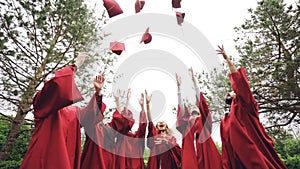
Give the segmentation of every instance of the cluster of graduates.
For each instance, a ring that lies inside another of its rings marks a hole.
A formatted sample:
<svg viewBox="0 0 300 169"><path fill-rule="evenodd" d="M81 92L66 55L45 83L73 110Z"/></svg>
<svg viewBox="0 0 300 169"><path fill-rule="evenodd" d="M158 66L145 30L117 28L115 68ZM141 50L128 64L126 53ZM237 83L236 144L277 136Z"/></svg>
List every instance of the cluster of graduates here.
<svg viewBox="0 0 300 169"><path fill-rule="evenodd" d="M132 112L127 108L131 92L129 88L123 111L120 105L120 91L115 92L116 109L113 114L112 120L108 123L103 122L106 105L102 101L102 95L101 91L105 80L101 74L94 79L95 93L86 107L80 108L71 104L79 101L83 98L74 81L74 74L83 62L86 56L80 53L74 65L65 67L57 71L54 77L45 83L43 88L35 96L33 101L35 128L26 154L21 165L20 169L141 169L145 168L143 156L146 143L150 150L150 154L147 165L148 169L241 169L281 169L286 167L276 153L272 139L266 133L263 126L259 121L258 108L256 101L251 92L245 68L237 69L226 54L223 47L219 46L218 53L222 55L227 62L231 73L229 77L233 91L227 95L226 102L231 105L230 112L225 115L221 122L222 156L218 151L211 137L212 123L212 118L205 98L197 86L193 71L190 69L196 93L196 104L197 110L190 111L182 101L180 87L182 82L180 77L176 74L176 78L178 89L178 106L176 128L182 135L182 147L179 146L169 130L168 125L164 122L158 122L155 126L152 120L150 107L151 97L146 92L141 94L139 101L141 108L138 130L134 132L130 131L135 121ZM81 127L85 128L86 138L83 150L81 148ZM146 138L146 130L148 124L148 133Z"/></svg>

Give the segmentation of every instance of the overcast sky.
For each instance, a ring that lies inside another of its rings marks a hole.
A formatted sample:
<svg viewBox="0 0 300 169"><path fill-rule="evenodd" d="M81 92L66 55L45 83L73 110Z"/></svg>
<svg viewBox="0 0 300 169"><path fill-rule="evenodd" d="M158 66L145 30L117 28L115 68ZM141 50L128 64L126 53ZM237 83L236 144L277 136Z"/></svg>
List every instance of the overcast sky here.
<svg viewBox="0 0 300 169"><path fill-rule="evenodd" d="M255 8L257 2L253 0L249 1L243 0L228 0L224 1L218 0L196 1L188 0L182 0L180 9L172 9L171 0L145 0L145 5L140 14L147 13L166 14L175 17L175 11L185 12L185 22L188 22L198 29L209 41L214 48L217 48L217 45L223 44L229 54L236 55L233 39L235 37L233 28L241 25L249 15L246 11L250 8ZM164 96L166 99L166 107L164 108L164 112L155 115L156 122L161 120L166 121L171 126L175 126L176 116L175 114L170 113L173 107L177 106L177 93L176 84L174 81L174 75L166 74L165 72L154 70L152 70L138 72L131 80L132 98L130 103L135 109L139 110L139 106L137 102L137 98L144 89L148 89L150 93L156 91L157 95L156 98L154 93L153 101L158 97ZM124 13L109 19L108 24L115 22L127 16L135 15L135 11L134 6L135 0L115 0L118 2ZM125 62L130 55L138 50L133 39L126 39L126 49L116 66L117 66ZM201 71L197 68L202 67L199 62L190 59L182 58L182 60L188 67L193 66L196 71ZM216 126L213 135L214 140L220 142L218 126ZM96 1L96 6L100 12L105 9L102 4L102 1ZM147 46L150 48L158 48L154 45L160 45L158 42L153 40L150 45ZM110 107L115 105L111 102L107 104ZM176 129L173 127L176 136L180 136L180 134L176 133ZM153 80L161 82L152 84ZM95 1L91 0L89 4L93 4ZM163 50L169 50L167 46ZM181 139L177 137L179 143ZM150 77L155 77L155 79L149 78ZM123 31L121 27L119 31ZM139 50L143 50L139 46ZM189 51L184 51L185 54ZM139 117L135 116L136 120Z"/></svg>

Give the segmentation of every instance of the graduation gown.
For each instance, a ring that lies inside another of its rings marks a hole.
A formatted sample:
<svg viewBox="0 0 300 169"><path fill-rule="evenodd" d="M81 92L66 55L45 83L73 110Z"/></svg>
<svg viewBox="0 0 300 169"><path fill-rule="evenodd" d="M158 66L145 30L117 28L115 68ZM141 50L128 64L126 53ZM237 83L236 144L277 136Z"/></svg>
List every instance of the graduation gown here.
<svg viewBox="0 0 300 169"><path fill-rule="evenodd" d="M139 122L139 126L137 131L133 133L128 130L131 128L130 119L125 118L121 114L122 122L122 130L118 130L120 131L117 137L116 148L116 169L144 169L144 158L143 158L145 146L145 135L146 131L147 123L146 115L144 111L141 111L140 114ZM121 122L120 125L116 125L121 127ZM116 120L115 122L112 124L116 124ZM117 128L120 129L120 127Z"/></svg>
<svg viewBox="0 0 300 169"><path fill-rule="evenodd" d="M115 137L116 133L114 129L111 127L111 123L106 124L100 123L103 119L105 108L102 108L100 114L90 114L89 118L81 121L87 121L86 123L82 122L85 128L86 138L81 158L81 169L90 169L94 168L101 169L115 169Z"/></svg>
<svg viewBox="0 0 300 169"><path fill-rule="evenodd" d="M178 108L177 119L176 126L177 130L181 133L183 137L182 144L182 169L221 169L221 157L219 152L216 146L211 137L212 120L210 112L205 98L201 92L200 95L200 104L197 102L201 116L192 119L186 107L184 112L179 105Z"/></svg>
<svg viewBox="0 0 300 169"><path fill-rule="evenodd" d="M161 138L161 137L158 133L155 126L154 126L153 122L149 122L148 129L147 141L147 145L150 149L150 155L148 161L147 169L179 169L181 161L181 149L177 143L176 142L176 138L173 136L169 135L165 136L168 141L168 143L156 144L154 142L156 138Z"/></svg>
<svg viewBox="0 0 300 169"><path fill-rule="evenodd" d="M101 125L99 122L95 127L94 129L87 129L90 130L86 134L86 138L84 148L82 152L81 161L81 169L90 169L94 168L101 169L115 169L115 139L114 141L115 136L115 132L111 127L109 124L105 125ZM91 130L96 130L95 131L95 135L93 137L91 134Z"/></svg>
<svg viewBox="0 0 300 169"><path fill-rule="evenodd" d="M55 74L55 76L45 83L43 89L36 94L33 103L35 127L29 146L22 163L19 169L80 169L80 163L81 140L80 125L77 115L81 115L82 118L93 111L99 110L98 106L99 104L96 100L96 96L92 97L91 101L86 108L82 109L76 106L69 106L72 104L83 99L82 96L77 87L74 80L74 74L76 67L72 66L68 66L59 70Z"/></svg>
<svg viewBox="0 0 300 169"><path fill-rule="evenodd" d="M259 118L258 106L256 101L251 92L245 68L241 68L235 73L231 73L229 77L231 82L231 86L236 95L232 102L230 113L223 118L221 122L222 155L222 160L223 168L243 168L278 169L287 168L280 159L274 147L274 142L267 134L262 124L260 123Z"/></svg>

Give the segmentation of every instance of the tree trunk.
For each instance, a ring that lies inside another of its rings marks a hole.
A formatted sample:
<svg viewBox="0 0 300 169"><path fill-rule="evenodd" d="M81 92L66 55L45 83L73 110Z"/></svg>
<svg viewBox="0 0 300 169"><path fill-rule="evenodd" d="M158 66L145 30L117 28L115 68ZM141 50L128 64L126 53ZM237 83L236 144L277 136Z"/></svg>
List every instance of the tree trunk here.
<svg viewBox="0 0 300 169"><path fill-rule="evenodd" d="M7 153L11 152L12 149L18 137L20 129L22 125L25 118L26 114L22 113L22 109L21 111L19 107L19 109L15 117L13 122L12 123L11 128L7 137L7 141L6 142L3 146L0 153L0 160L4 161L9 159L8 158Z"/></svg>
<svg viewBox="0 0 300 169"><path fill-rule="evenodd" d="M7 159L8 161L8 156L6 155L11 152L18 137L25 118L25 117L30 110L31 112L31 109L32 99L34 95L36 90L35 88L37 80L32 80L29 84L27 89L21 97L22 97L21 102L18 106L18 108L16 116L15 116L11 125L10 131L9 131L6 142L1 149L0 154L0 160L6 161Z"/></svg>

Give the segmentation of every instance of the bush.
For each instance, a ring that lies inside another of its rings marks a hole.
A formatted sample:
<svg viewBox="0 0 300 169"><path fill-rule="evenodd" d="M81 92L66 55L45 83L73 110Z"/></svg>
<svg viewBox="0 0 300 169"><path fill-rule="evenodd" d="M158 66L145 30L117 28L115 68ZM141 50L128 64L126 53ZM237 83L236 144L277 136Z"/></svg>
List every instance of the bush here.
<svg viewBox="0 0 300 169"><path fill-rule="evenodd" d="M279 140L275 141L275 146L282 160L286 165L289 169L299 169L300 167L300 140L296 138L289 138L287 139Z"/></svg>
<svg viewBox="0 0 300 169"><path fill-rule="evenodd" d="M33 127L24 125L21 127L21 131L19 136L11 152L10 152L5 155L9 158L8 159L7 161L0 161L0 168L3 169L18 169L21 164L24 156L27 150L29 143L31 139L32 129L32 128ZM0 120L0 150L5 143L11 125L10 122L9 122L5 120Z"/></svg>

